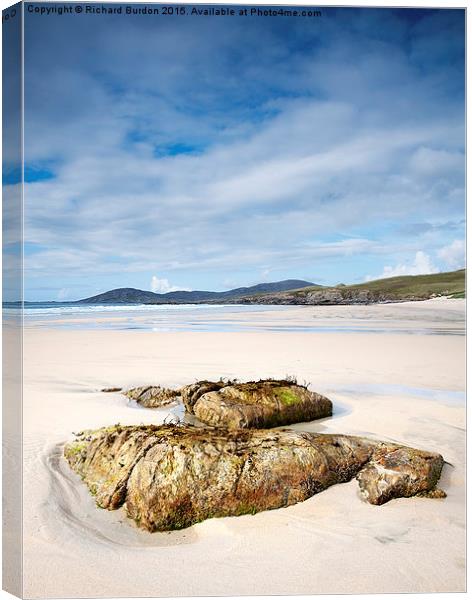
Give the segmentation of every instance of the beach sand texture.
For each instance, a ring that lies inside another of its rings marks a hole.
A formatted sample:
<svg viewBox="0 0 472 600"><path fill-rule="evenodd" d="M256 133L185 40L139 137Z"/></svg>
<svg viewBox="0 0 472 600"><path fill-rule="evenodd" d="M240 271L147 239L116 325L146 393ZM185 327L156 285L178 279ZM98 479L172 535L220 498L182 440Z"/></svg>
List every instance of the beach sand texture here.
<svg viewBox="0 0 472 600"><path fill-rule="evenodd" d="M26 597L176 596L402 592L448 592L465 591L465 339L463 335L465 305L463 300L435 301L364 307L292 307L287 311L237 313L233 319L258 324L257 330L236 332L152 331L53 328L30 320L24 334L24 570ZM72 432L114 424L162 423L167 416L182 414L178 405L156 410L139 408L119 393L101 394L101 388L116 386L127 388L152 383L175 387L205 378L234 377L244 380L294 375L334 402L333 418L291 426L298 430L371 436L441 453L447 462L439 486L449 494L445 500L417 498L395 500L379 508L361 501L356 481L334 486L298 505L248 516L212 519L181 531L151 534L137 529L121 510L109 512L96 508L91 494L62 458L63 444L72 437ZM325 332L265 331L264 324L288 321L301 327L316 320L330 323ZM348 320L364 323L354 331L341 331ZM382 333L365 333L373 323Z"/></svg>

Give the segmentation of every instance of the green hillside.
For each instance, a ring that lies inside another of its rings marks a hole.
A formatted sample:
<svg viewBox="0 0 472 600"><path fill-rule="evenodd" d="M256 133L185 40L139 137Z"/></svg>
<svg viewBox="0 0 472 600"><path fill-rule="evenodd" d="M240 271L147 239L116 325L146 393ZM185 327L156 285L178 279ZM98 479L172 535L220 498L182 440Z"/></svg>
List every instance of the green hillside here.
<svg viewBox="0 0 472 600"><path fill-rule="evenodd" d="M386 295L400 299L409 297L422 298L429 298L434 294L439 295L452 296L457 298L461 298L465 297L466 282L466 269L461 269L456 271L439 273L427 275L402 276L376 280L358 284L342 286L343 287L322 288L325 290L339 290L343 295L352 292L364 290L376 294ZM303 296L320 288L307 288L295 291L296 296Z"/></svg>
<svg viewBox="0 0 472 600"><path fill-rule="evenodd" d="M362 284L347 286L351 289L367 289L373 292L381 292L401 297L412 295L416 297L429 297L433 294L444 295L458 297L465 297L466 273L465 269L460 269L462 270L427 275L403 276L376 280Z"/></svg>
<svg viewBox="0 0 472 600"><path fill-rule="evenodd" d="M366 304L384 302L393 302L411 300L423 300L438 296L446 296L456 298L464 298L466 287L466 273L465 268L457 271L440 273L428 275L404 276L381 279L353 285L339 285L332 287L309 286L305 288L269 294L260 294L247 296L237 300L238 303L261 304L293 304L324 305L343 304Z"/></svg>

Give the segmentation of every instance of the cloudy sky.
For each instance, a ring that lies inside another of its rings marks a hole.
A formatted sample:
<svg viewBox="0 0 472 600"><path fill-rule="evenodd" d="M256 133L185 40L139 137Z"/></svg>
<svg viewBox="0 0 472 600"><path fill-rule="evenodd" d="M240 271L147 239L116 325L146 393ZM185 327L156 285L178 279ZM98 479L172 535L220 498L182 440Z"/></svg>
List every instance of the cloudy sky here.
<svg viewBox="0 0 472 600"><path fill-rule="evenodd" d="M302 278L323 284L350 283L385 276L456 269L464 265L464 11L458 10L323 9L322 18L192 17L82 15L42 16L27 13L25 26L26 266L26 300L72 300L122 286L167 291L174 289L222 289L288 278Z"/></svg>

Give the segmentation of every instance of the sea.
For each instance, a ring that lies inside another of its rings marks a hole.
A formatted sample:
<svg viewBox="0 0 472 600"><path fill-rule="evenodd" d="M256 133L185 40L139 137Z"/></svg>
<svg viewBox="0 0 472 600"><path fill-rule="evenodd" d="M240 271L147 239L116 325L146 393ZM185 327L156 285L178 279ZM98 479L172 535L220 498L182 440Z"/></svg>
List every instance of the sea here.
<svg viewBox="0 0 472 600"><path fill-rule="evenodd" d="M65 303L39 303L25 303L23 314L24 327L83 329L127 330L154 332L174 332L181 331L214 332L261 331L313 333L378 333L448 335L464 335L465 329L462 314L451 312L449 316L441 315L440 323L429 318L427 322L418 319L417 314L407 315L400 305L389 314L382 313L382 318L375 318L375 307L357 306L316 306L224 304L109 304L101 305ZM19 305L14 303L3 303L3 319L6 324L21 316Z"/></svg>

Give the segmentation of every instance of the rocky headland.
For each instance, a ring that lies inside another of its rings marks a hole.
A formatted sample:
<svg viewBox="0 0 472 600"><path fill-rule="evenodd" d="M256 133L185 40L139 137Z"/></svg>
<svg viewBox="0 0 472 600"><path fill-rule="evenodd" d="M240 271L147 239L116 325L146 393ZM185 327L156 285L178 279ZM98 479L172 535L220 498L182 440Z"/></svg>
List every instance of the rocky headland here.
<svg viewBox="0 0 472 600"><path fill-rule="evenodd" d="M440 296L459 298L465 298L465 268L456 271L430 274L426 275L411 275L392 277L348 285L340 284L336 286L307 286L298 290L290 290L247 295L242 296L236 301L240 304L316 305L346 305L384 303L426 300Z"/></svg>
<svg viewBox="0 0 472 600"><path fill-rule="evenodd" d="M317 289L302 293L298 292L290 292L241 297L237 302L239 304L260 304L283 305L342 305L384 303L398 301L398 297L387 292L379 292L366 289L353 290L341 287L337 288ZM403 301L421 300L426 299L412 294L402 298Z"/></svg>

